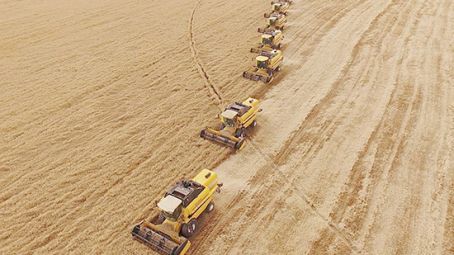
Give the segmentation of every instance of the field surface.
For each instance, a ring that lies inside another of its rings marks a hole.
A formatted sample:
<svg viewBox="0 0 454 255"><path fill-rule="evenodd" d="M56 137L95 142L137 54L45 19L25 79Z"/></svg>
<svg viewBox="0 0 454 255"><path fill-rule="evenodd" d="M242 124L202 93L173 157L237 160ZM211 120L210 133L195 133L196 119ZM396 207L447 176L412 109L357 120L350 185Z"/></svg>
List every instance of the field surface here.
<svg viewBox="0 0 454 255"><path fill-rule="evenodd" d="M271 8L267 0L232 1L226 0L71 0L0 0L0 230L0 254L155 254L149 248L131 239L130 232L133 225L150 214L165 189L182 177L192 177L202 168L211 168L218 172L224 185L210 218L204 217L201 231L192 240L191 254L454 254L454 0L295 0L288 17L289 23L285 30L284 63L280 76L269 86L246 80L240 76L253 62L249 49L258 42L257 27L264 25L263 13ZM236 153L198 138L200 129L216 123L216 114L229 102L242 100L249 95L261 98L263 110L258 117L258 126L242 151Z"/></svg>

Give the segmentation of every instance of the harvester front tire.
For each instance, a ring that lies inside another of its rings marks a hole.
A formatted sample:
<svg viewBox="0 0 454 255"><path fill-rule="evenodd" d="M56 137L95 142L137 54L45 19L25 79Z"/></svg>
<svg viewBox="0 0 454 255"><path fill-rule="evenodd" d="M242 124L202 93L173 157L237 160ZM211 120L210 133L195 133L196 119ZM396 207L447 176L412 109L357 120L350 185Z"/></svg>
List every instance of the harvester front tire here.
<svg viewBox="0 0 454 255"><path fill-rule="evenodd" d="M243 128L238 129L235 133L235 137L239 138L244 136L245 132L245 129Z"/></svg>
<svg viewBox="0 0 454 255"><path fill-rule="evenodd" d="M181 228L181 235L188 238L190 236L189 229L188 231L189 225L187 223L183 223L182 227Z"/></svg>
<svg viewBox="0 0 454 255"><path fill-rule="evenodd" d="M156 225L157 224L162 224L165 220L166 219L164 215L161 213L160 213L157 219Z"/></svg>
<svg viewBox="0 0 454 255"><path fill-rule="evenodd" d="M235 144L235 149L238 150L242 148L244 141L245 140L242 140L238 142Z"/></svg>
<svg viewBox="0 0 454 255"><path fill-rule="evenodd" d="M181 230L181 233L184 237L189 238L194 234L197 228L197 223L195 219L193 219L188 222L189 223L184 223Z"/></svg>

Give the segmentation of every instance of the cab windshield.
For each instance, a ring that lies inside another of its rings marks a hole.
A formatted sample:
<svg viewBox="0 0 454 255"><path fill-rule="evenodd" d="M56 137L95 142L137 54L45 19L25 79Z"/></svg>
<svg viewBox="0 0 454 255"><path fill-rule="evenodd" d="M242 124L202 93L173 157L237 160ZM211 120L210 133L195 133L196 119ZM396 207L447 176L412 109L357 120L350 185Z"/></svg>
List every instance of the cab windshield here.
<svg viewBox="0 0 454 255"><path fill-rule="evenodd" d="M266 63L265 61L257 61L257 67L259 68L263 68L263 69L267 68Z"/></svg>
<svg viewBox="0 0 454 255"><path fill-rule="evenodd" d="M271 44L271 39L269 38L262 38L262 43L265 44Z"/></svg>
<svg viewBox="0 0 454 255"><path fill-rule="evenodd" d="M172 212L162 211L162 212L166 219L173 221L177 221L177 220L179 217L181 213L181 205L177 207L174 212Z"/></svg>
<svg viewBox="0 0 454 255"><path fill-rule="evenodd" d="M224 122L226 126L234 127L234 123L233 119L225 118L224 116Z"/></svg>

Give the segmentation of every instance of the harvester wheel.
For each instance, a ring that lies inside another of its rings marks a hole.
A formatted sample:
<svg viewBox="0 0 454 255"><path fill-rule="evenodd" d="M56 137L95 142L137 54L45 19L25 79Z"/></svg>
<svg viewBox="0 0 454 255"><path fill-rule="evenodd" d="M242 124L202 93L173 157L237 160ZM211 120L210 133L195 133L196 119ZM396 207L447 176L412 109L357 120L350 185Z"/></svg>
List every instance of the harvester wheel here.
<svg viewBox="0 0 454 255"><path fill-rule="evenodd" d="M241 149L244 143L244 140L241 140L235 144L235 149L237 150Z"/></svg>
<svg viewBox="0 0 454 255"><path fill-rule="evenodd" d="M236 130L235 135L235 137L239 138L244 136L245 130L244 128L239 128L241 129Z"/></svg>
<svg viewBox="0 0 454 255"><path fill-rule="evenodd" d="M212 202L210 202L207 207L207 212L209 213L213 211L215 206L214 207L214 203Z"/></svg>
<svg viewBox="0 0 454 255"><path fill-rule="evenodd" d="M181 233L184 237L189 238L194 234L197 228L197 223L195 219L193 219L188 222L189 223L184 223L181 229Z"/></svg>
<svg viewBox="0 0 454 255"><path fill-rule="evenodd" d="M200 133L200 137L204 138L205 132L205 130L202 130Z"/></svg>
<svg viewBox="0 0 454 255"><path fill-rule="evenodd" d="M161 213L160 213L157 219L156 225L157 224L162 224L165 220L166 219L164 215Z"/></svg>

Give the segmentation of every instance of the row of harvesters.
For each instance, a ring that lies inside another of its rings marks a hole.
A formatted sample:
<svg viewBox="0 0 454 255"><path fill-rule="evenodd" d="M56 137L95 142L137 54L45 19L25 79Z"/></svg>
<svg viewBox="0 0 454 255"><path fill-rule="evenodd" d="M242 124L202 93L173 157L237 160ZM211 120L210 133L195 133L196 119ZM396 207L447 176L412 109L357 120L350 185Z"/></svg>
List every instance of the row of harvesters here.
<svg viewBox="0 0 454 255"><path fill-rule="evenodd" d="M213 171L204 168L195 178L182 180L173 185L156 204L155 212L148 218L135 225L131 233L134 239L142 242L161 254L172 255L182 255L187 252L191 244L189 239L198 231L200 216L206 213L210 213L214 208L213 198L215 193L220 191L222 184L218 182L218 175ZM259 54L256 58L257 64L249 71L243 73L244 77L254 80L261 80L267 83L273 79L283 60L282 52L280 50L283 37L282 31L286 22L287 11L291 2L288 0L272 1L273 12L263 14L268 22L267 26L258 30L262 34L260 44L256 47L251 49L251 52ZM259 100L250 97L242 102L236 102L227 106L223 112L218 115L220 123L218 128L207 128L201 131L200 137L217 142L237 150L243 147L247 131L257 125L256 116L261 110L259 106Z"/></svg>
<svg viewBox="0 0 454 255"><path fill-rule="evenodd" d="M282 42L284 38L283 33L284 28L287 22L287 17L291 1L289 0L271 1L272 11L264 14L267 22L266 27L258 28L258 32L261 33L260 41L258 45L250 50L252 53L256 53L258 54L255 59L255 65L251 67L248 71L243 72L243 77L255 81L261 81L265 83L270 83L275 78L276 73L280 71L280 67L283 61L283 55L281 49Z"/></svg>
<svg viewBox="0 0 454 255"><path fill-rule="evenodd" d="M267 21L267 25L263 28L259 28L257 32L261 33L260 42L256 47L250 49L251 52L258 54L255 58L256 64L247 71L243 72L243 77L252 80L267 83L271 82L278 72L283 61L283 55L281 50L281 45L284 37L282 32L287 21L287 16L291 1L289 0L271 1L272 8L271 12L263 14ZM218 128L206 128L201 131L200 136L205 139L213 141L238 150L244 146L244 141L250 130L257 125L256 117L257 113L261 111L259 107L259 100L251 97L242 102L236 102L227 106L219 116L220 123Z"/></svg>

